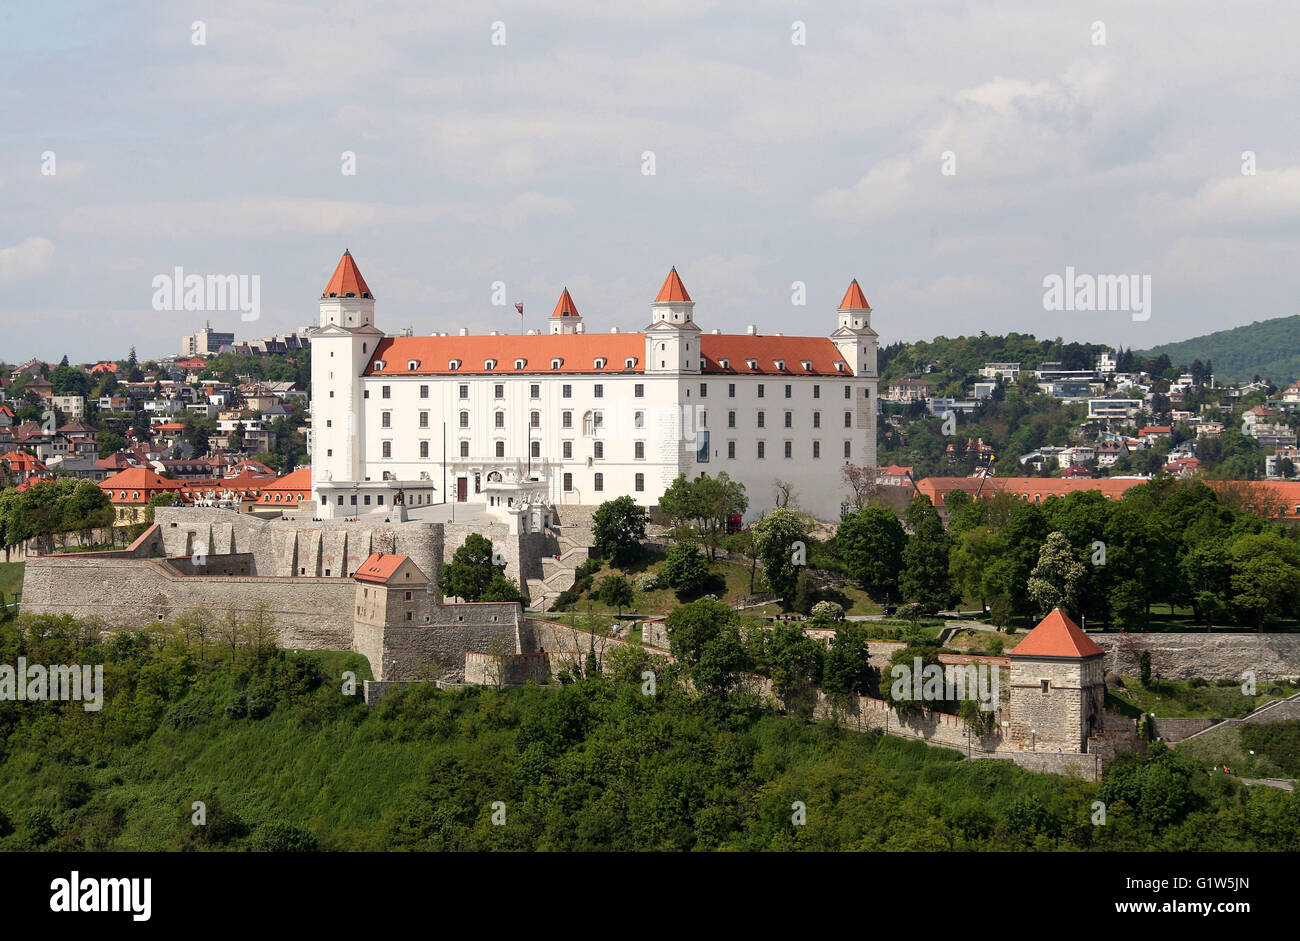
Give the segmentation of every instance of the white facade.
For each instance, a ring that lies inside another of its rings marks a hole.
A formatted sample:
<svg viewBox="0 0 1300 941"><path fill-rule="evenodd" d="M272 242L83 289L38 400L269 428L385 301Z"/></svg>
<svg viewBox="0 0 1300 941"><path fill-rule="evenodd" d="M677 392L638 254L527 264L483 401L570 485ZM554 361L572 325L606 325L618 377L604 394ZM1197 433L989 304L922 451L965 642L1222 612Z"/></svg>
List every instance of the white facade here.
<svg viewBox="0 0 1300 941"><path fill-rule="evenodd" d="M777 479L793 484L798 506L824 519L837 519L845 490L841 471L846 462L874 467L876 458L877 333L870 328L870 307L854 282L827 338L709 334L696 326L693 303L674 269L652 306L644 333L597 333L581 319L565 290L548 331L524 335L387 336L374 325L374 300L349 255L345 255L321 302L321 327L312 332L312 486L323 518L386 511L400 489L408 508L449 500L486 503L489 484L532 480L551 503L594 505L626 494L651 507L678 475L726 474L746 484L750 520L774 506Z"/></svg>

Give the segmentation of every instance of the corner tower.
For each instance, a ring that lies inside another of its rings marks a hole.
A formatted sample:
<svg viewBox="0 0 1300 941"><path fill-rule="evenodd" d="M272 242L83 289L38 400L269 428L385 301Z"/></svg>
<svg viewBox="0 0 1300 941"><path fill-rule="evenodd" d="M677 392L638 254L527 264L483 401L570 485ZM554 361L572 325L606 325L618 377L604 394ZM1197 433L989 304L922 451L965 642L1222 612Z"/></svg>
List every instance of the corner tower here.
<svg viewBox="0 0 1300 941"><path fill-rule="evenodd" d="M700 345L701 330L694 321L693 314L695 304L688 294L680 277L673 266L652 306L652 322L645 330L646 346L645 371L649 373L672 373L699 374L702 370L702 357Z"/></svg>
<svg viewBox="0 0 1300 941"><path fill-rule="evenodd" d="M838 326L831 336L844 359L849 363L855 374L860 377L877 377L877 359L878 335L870 325L870 316L872 311L858 282L855 278L849 286L838 311Z"/></svg>
<svg viewBox="0 0 1300 941"><path fill-rule="evenodd" d="M550 334L554 335L583 333L582 319L570 294L565 286L550 319Z"/></svg>
<svg viewBox="0 0 1300 941"><path fill-rule="evenodd" d="M347 514L351 506L339 506L333 497L345 486L364 480L364 450L365 432L362 377L384 334L374 326L374 298L349 251L345 251L320 299L320 326L310 332L312 399L312 490L322 517Z"/></svg>

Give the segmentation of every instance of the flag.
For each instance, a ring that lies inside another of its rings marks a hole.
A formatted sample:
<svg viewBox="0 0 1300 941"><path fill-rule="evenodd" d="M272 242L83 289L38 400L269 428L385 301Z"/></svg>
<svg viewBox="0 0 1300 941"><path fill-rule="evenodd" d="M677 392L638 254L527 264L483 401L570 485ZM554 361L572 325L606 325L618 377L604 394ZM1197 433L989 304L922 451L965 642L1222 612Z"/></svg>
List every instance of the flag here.
<svg viewBox="0 0 1300 941"><path fill-rule="evenodd" d="M518 302L514 305L520 316L522 317L524 313L524 308L522 303Z"/></svg>

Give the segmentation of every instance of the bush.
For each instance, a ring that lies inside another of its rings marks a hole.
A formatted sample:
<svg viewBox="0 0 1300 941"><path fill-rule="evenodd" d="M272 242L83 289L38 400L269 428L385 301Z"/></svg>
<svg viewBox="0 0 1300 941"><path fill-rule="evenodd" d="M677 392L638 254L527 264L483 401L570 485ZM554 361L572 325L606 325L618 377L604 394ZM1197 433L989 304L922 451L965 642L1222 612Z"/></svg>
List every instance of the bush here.
<svg viewBox="0 0 1300 941"><path fill-rule="evenodd" d="M841 621L844 617L844 610L843 606L836 602L823 600L818 602L812 606L811 613L813 617L826 617L833 621Z"/></svg>
<svg viewBox="0 0 1300 941"><path fill-rule="evenodd" d="M646 571L637 576L634 583L637 590L645 592L656 590L659 586L659 577L655 572Z"/></svg>
<svg viewBox="0 0 1300 941"><path fill-rule="evenodd" d="M258 828L253 839L253 849L259 852L287 853L314 852L321 850L319 841L311 831L283 823L271 823Z"/></svg>
<svg viewBox="0 0 1300 941"><path fill-rule="evenodd" d="M590 557L575 568L575 578L580 581L600 571L601 567L601 561L593 557Z"/></svg>

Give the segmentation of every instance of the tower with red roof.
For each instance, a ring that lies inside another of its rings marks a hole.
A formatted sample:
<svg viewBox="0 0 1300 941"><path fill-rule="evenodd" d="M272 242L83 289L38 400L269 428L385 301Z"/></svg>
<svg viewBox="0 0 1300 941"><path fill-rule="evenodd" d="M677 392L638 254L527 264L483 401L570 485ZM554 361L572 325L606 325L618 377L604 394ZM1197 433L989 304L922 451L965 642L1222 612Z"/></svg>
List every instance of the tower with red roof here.
<svg viewBox="0 0 1300 941"><path fill-rule="evenodd" d="M1058 607L1046 617L1010 652L1010 741L1027 750L1074 753L1087 752L1088 738L1101 730L1104 713L1104 651Z"/></svg>

